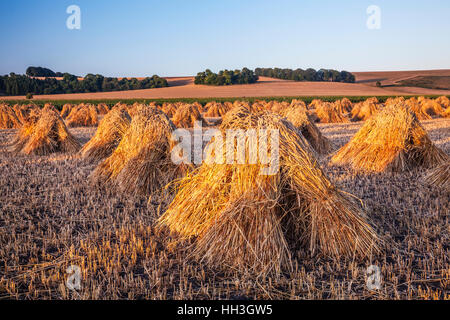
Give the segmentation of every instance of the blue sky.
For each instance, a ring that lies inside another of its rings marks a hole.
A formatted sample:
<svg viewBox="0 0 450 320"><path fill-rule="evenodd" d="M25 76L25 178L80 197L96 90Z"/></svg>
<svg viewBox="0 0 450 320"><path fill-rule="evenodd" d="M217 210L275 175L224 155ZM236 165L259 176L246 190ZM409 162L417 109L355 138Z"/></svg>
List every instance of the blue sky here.
<svg viewBox="0 0 450 320"><path fill-rule="evenodd" d="M27 66L45 66L55 71L68 72L82 76L88 73L97 73L109 76L146 76L156 74L164 76L193 75L209 67L214 71L246 67L327 68L354 71L434 69L450 69L450 0L409 1L399 0L271 0L131 0L127 1L85 0L9 0L0 2L0 44L0 74L24 73ZM66 8L73 3L81 8L81 30L68 30ZM370 30L365 26L368 18L366 10L369 5L378 5L381 10L381 30Z"/></svg>

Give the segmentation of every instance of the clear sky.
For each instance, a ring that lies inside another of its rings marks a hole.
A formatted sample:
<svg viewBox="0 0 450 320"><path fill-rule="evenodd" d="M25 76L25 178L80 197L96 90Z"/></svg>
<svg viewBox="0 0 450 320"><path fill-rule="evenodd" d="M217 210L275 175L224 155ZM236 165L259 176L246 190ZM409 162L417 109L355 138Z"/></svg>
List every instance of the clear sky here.
<svg viewBox="0 0 450 320"><path fill-rule="evenodd" d="M0 2L0 74L25 73L27 66L39 66L83 76L87 73L96 73L108 76L146 76L156 74L163 76L193 75L208 68L214 71L246 67L327 68L352 71L441 69L450 69L450 1L446 0L279 0L139 0L118 1L103 0L6 0ZM70 30L66 27L67 7L74 4L81 8L81 30ZM372 4L381 8L381 30L369 30L365 24L369 16L365 11Z"/></svg>

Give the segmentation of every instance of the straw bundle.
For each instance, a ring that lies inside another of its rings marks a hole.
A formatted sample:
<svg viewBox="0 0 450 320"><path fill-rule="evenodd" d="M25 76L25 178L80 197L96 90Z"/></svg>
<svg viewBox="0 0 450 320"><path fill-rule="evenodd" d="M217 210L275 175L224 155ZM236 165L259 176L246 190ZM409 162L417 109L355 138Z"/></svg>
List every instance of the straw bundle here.
<svg viewBox="0 0 450 320"><path fill-rule="evenodd" d="M374 103L365 101L365 102L356 103L353 108L351 112L351 120L354 121L364 121L368 120L371 116L379 111L379 105L378 105Z"/></svg>
<svg viewBox="0 0 450 320"><path fill-rule="evenodd" d="M285 110L286 109L290 107L290 104L284 101L282 102L274 101L271 106L269 110L274 113L277 114L281 115ZM263 107L258 110L265 110L265 108Z"/></svg>
<svg viewBox="0 0 450 320"><path fill-rule="evenodd" d="M204 117L221 117L223 116L229 111L223 104L215 102L210 102L205 105L205 109L208 110L204 113Z"/></svg>
<svg viewBox="0 0 450 320"><path fill-rule="evenodd" d="M309 105L308 104L308 109L316 109L317 107L318 106L323 104L325 102L319 99L313 99Z"/></svg>
<svg viewBox="0 0 450 320"><path fill-rule="evenodd" d="M304 137L315 151L320 154L325 154L330 152L331 146L329 140L324 136L322 134L319 129L315 124L309 117L306 110L306 106L298 106L296 107L290 107L287 109L285 109L282 115L296 127L301 132Z"/></svg>
<svg viewBox="0 0 450 320"><path fill-rule="evenodd" d="M405 102L405 98L403 97L390 97L385 101L385 105L396 104L404 103ZM377 98L373 97L375 98L370 98L371 100L370 102L378 104L379 103ZM367 99L366 102L369 102Z"/></svg>
<svg viewBox="0 0 450 320"><path fill-rule="evenodd" d="M413 97L404 101L407 106L409 106L410 110L414 113L418 120L428 120L432 119L432 117L424 111L424 110L421 104L417 98Z"/></svg>
<svg viewBox="0 0 450 320"><path fill-rule="evenodd" d="M56 107L52 104L51 103L47 103L45 104L43 109L49 109L53 111L58 114L59 114L59 112Z"/></svg>
<svg viewBox="0 0 450 320"><path fill-rule="evenodd" d="M435 101L440 104L443 109L447 109L450 108L450 99L446 96L441 96L437 98L436 99Z"/></svg>
<svg viewBox="0 0 450 320"><path fill-rule="evenodd" d="M184 177L179 184L178 192L167 210L159 219L158 224L168 226L171 231L179 235L183 239L195 238L193 257L215 266L255 272L259 274L273 273L278 275L283 270L292 269L292 252L301 248L328 256L339 257L363 257L376 250L375 242L377 237L370 225L366 221L362 210L353 199L333 186L318 165L317 160L305 139L291 123L279 116L265 112L258 114L253 113L247 108L241 107L228 112L220 128L223 133L228 129L255 129L260 135L264 136L262 129L274 129L279 131L280 165L275 175L261 175L259 170L265 166L259 162L255 164L224 164L210 163L211 158L201 165L195 174ZM247 138L244 145L248 148L251 141Z"/></svg>
<svg viewBox="0 0 450 320"><path fill-rule="evenodd" d="M199 110L195 105L191 104L183 104L182 106L178 107L172 119L173 123L179 128L190 128L194 127L195 120L196 121L202 121L206 123Z"/></svg>
<svg viewBox="0 0 450 320"><path fill-rule="evenodd" d="M131 117L132 118L134 117L138 110L138 109L142 107L142 105L136 102L132 105L128 105L119 103L115 105L118 106L124 106L126 109L128 113Z"/></svg>
<svg viewBox="0 0 450 320"><path fill-rule="evenodd" d="M66 118L70 113L75 106L71 104L64 104L63 106L60 114L62 118Z"/></svg>
<svg viewBox="0 0 450 320"><path fill-rule="evenodd" d="M98 126L98 114L95 106L89 104L89 105L80 104L80 105L72 109L69 115L67 116L66 121L68 127L80 127L84 126L88 127L93 126Z"/></svg>
<svg viewBox="0 0 450 320"><path fill-rule="evenodd" d="M103 104L105 103L101 103L96 106L97 113L100 115L106 115L110 110L108 106L109 105Z"/></svg>
<svg viewBox="0 0 450 320"><path fill-rule="evenodd" d="M4 104L0 104L0 129L4 129L19 128L21 127L21 123L20 121L17 117L13 109L8 105Z"/></svg>
<svg viewBox="0 0 450 320"><path fill-rule="evenodd" d="M164 103L162 106L161 110L170 118L172 118L173 117L175 113L177 108L176 108L174 104L170 103Z"/></svg>
<svg viewBox="0 0 450 320"><path fill-rule="evenodd" d="M293 99L291 102L290 107L293 108L301 108L305 110L309 109L308 108L306 104L303 100Z"/></svg>
<svg viewBox="0 0 450 320"><path fill-rule="evenodd" d="M192 105L198 109L200 113L202 113L206 112L206 108L205 107L204 108L202 104L196 101L197 102L193 102ZM180 105L183 103L179 103Z"/></svg>
<svg viewBox="0 0 450 320"><path fill-rule="evenodd" d="M421 104L423 112L433 117L434 116L439 116L443 115L444 111L444 110L440 104L435 100L429 99L425 99Z"/></svg>
<svg viewBox="0 0 450 320"><path fill-rule="evenodd" d="M170 153L175 144L171 139L172 133L176 128L167 116L161 111L154 107L144 106L140 106L137 110L128 129L114 152L102 162L98 166L92 174L93 180L103 184L108 184L122 191L137 195L147 195L162 188L173 180L183 175L188 167L184 165L176 165L172 162Z"/></svg>
<svg viewBox="0 0 450 320"><path fill-rule="evenodd" d="M335 164L349 164L356 170L367 172L395 171L396 172L410 170L416 167L421 166L426 168L438 165L449 158L446 154L434 145L416 117L404 104L391 104L378 113L367 121L351 140L351 141L341 148L330 161Z"/></svg>
<svg viewBox="0 0 450 320"><path fill-rule="evenodd" d="M445 118L450 118L450 107L447 108L447 109L443 111L442 116Z"/></svg>
<svg viewBox="0 0 450 320"><path fill-rule="evenodd" d="M247 102L239 102L234 104L233 108L237 106L238 107L247 107L250 111L254 113L259 113L268 110L270 110L262 104L253 104L251 105ZM278 104L277 103L275 100L274 105Z"/></svg>
<svg viewBox="0 0 450 320"><path fill-rule="evenodd" d="M36 122L38 119L40 115L40 109L38 106L34 105L15 105L13 108L16 115L20 122L23 124L30 122Z"/></svg>
<svg viewBox="0 0 450 320"><path fill-rule="evenodd" d="M332 103L326 102L324 102L316 106L316 114L318 118L321 123L345 123L350 121L346 115L347 114L342 113L341 107L343 107L339 104Z"/></svg>
<svg viewBox="0 0 450 320"><path fill-rule="evenodd" d="M270 110L272 105L271 104L269 108L269 103L267 101L263 100L255 100L252 105L253 106L255 106L255 108L267 110ZM231 107L227 109L230 110L234 107L231 104ZM271 101L269 102L273 102L275 101Z"/></svg>
<svg viewBox="0 0 450 320"><path fill-rule="evenodd" d="M345 97L346 98L341 99L339 102L340 107L343 113L347 113L352 111L351 110L353 109L353 104L349 99Z"/></svg>
<svg viewBox="0 0 450 320"><path fill-rule="evenodd" d="M101 121L95 134L86 145L82 148L81 153L82 158L88 159L92 161L98 161L110 156L114 151L120 142L130 125L131 119L130 117L124 108L116 107L109 111Z"/></svg>
<svg viewBox="0 0 450 320"><path fill-rule="evenodd" d="M42 109L39 120L35 123L26 123L19 131L14 141L11 146L11 151L16 153L31 154L44 156L56 152L77 152L80 148L79 142L71 135L58 112L48 106Z"/></svg>
<svg viewBox="0 0 450 320"><path fill-rule="evenodd" d="M450 193L450 161L447 161L441 165L429 171L424 178L425 182L430 185L433 185L437 187L441 187L444 191L445 192Z"/></svg>

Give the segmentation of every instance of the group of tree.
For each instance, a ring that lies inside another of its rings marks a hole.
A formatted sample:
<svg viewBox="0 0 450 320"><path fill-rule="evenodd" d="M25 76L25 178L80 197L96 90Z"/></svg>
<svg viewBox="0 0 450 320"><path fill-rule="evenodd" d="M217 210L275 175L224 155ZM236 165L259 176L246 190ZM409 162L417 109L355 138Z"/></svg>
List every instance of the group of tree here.
<svg viewBox="0 0 450 320"><path fill-rule="evenodd" d="M156 75L139 80L135 78L130 79L126 78L121 79L90 74L86 75L83 79L79 80L78 77L67 73L62 74L62 80L58 80L53 77L47 77L44 79L39 79L26 75L18 75L11 73L10 75L0 76L0 94L5 95L25 95L29 93L34 94L53 94L76 93L102 92L113 91L119 91L154 88L167 87L168 83L166 79L161 78Z"/></svg>
<svg viewBox="0 0 450 320"><path fill-rule="evenodd" d="M243 68L242 70L223 70L218 73L214 73L208 69L203 72L199 72L195 78L194 84L214 85L217 86L222 85L245 84L254 83L258 80L258 76L251 70L247 68Z"/></svg>
<svg viewBox="0 0 450 320"><path fill-rule="evenodd" d="M31 77L63 77L64 75L64 73L60 72L55 72L47 68L39 67L37 67L29 66L26 71L26 75L30 76Z"/></svg>
<svg viewBox="0 0 450 320"><path fill-rule="evenodd" d="M310 68L305 70L301 69L296 69L266 68L255 68L255 74L259 76L263 76L287 80L302 81L321 81L340 82L355 83L355 76L349 72L345 71L339 71L331 69L323 69L317 70Z"/></svg>

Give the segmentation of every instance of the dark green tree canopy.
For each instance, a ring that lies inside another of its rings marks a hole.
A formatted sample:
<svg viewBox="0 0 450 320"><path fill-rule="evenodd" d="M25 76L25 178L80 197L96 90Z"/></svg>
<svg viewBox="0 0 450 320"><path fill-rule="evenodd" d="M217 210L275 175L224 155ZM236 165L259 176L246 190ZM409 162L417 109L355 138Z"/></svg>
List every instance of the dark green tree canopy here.
<svg viewBox="0 0 450 320"><path fill-rule="evenodd" d="M258 80L258 76L251 70L247 68L243 68L242 70L222 70L217 74L208 69L203 72L199 72L195 78L194 84L215 85L215 86L224 85L243 84L254 83Z"/></svg>
<svg viewBox="0 0 450 320"><path fill-rule="evenodd" d="M345 71L340 72L336 70L330 69L321 69L317 71L311 68L305 70L299 69L291 70L293 69L267 68L255 68L255 74L259 76L263 76L287 80L302 81L324 81L343 82L354 83L355 79L354 75L349 72Z"/></svg>
<svg viewBox="0 0 450 320"><path fill-rule="evenodd" d="M62 81L51 77L43 79L39 79L24 75L18 75L11 73L10 75L0 76L0 94L5 95L25 95L29 93L34 94L52 94L75 93L83 93L109 91L117 91L141 89L156 88L169 86L166 80L156 75L140 80L135 78L129 79L124 78L120 80L116 78L105 77L101 75L88 74L81 81L77 77L68 73L62 74Z"/></svg>

